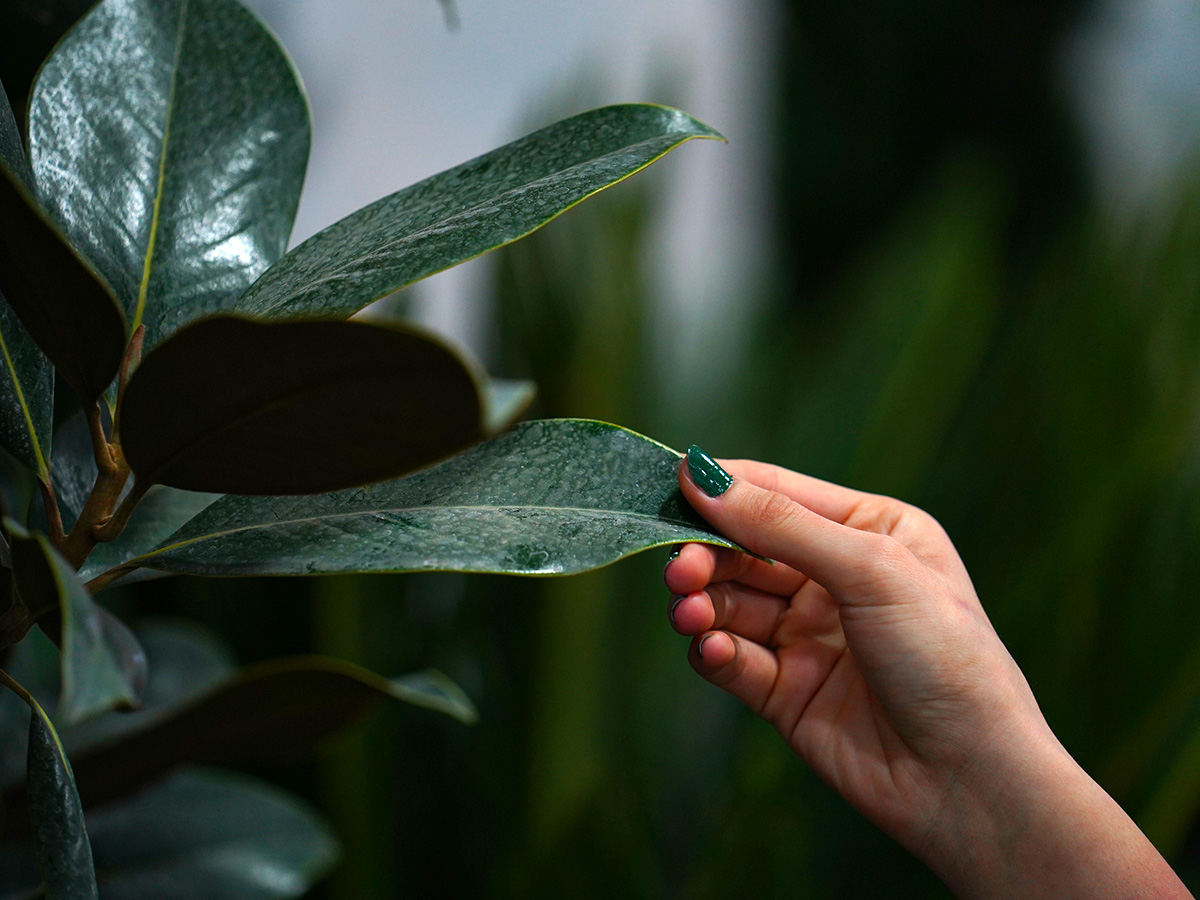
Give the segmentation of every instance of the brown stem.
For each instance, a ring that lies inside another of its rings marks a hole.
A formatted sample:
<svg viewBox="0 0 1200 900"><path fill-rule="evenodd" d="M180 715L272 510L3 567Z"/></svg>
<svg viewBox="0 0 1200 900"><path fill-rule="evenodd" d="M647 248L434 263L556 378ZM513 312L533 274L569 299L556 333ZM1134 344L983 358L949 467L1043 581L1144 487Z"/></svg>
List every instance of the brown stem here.
<svg viewBox="0 0 1200 900"><path fill-rule="evenodd" d="M107 435L104 432L100 406L98 401L84 408L92 442L95 461L102 477L105 473L114 471L117 467L113 457Z"/></svg>
<svg viewBox="0 0 1200 900"><path fill-rule="evenodd" d="M145 332L145 325L141 324L134 330L122 361L119 372L117 397L113 417L114 422L111 443L119 444L120 425L122 402L128 383L133 371L140 361L143 348Z"/></svg>
<svg viewBox="0 0 1200 900"><path fill-rule="evenodd" d="M6 672L0 668L0 683L7 687L15 693L32 708L36 705L34 700L30 693Z"/></svg>
<svg viewBox="0 0 1200 900"><path fill-rule="evenodd" d="M65 537L60 510L52 484L43 481L39 477L38 484L46 514L49 536L55 547L61 551L64 545Z"/></svg>
<svg viewBox="0 0 1200 900"><path fill-rule="evenodd" d="M119 566L108 570L88 581L85 585L86 589L93 595L106 588L114 582L133 571L137 567L129 566Z"/></svg>
<svg viewBox="0 0 1200 900"><path fill-rule="evenodd" d="M135 478L133 485L111 517L106 520L97 523L93 531L96 541L103 542L112 540L120 534L138 504L152 484Z"/></svg>

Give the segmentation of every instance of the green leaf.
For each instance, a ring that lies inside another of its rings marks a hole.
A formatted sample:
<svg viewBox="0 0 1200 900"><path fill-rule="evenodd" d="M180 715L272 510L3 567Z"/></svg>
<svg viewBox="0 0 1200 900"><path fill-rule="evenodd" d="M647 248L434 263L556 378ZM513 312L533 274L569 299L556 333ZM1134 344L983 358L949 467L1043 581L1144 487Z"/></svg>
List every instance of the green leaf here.
<svg viewBox="0 0 1200 900"><path fill-rule="evenodd" d="M84 900L98 897L92 854L79 797L70 766L54 728L44 711L32 698L27 697L31 710L28 750L27 783L34 855L48 900Z"/></svg>
<svg viewBox="0 0 1200 900"><path fill-rule="evenodd" d="M24 327L66 381L88 403L98 398L115 376L123 356L127 333L125 321L113 294L99 275L73 250L56 225L46 218L28 188L4 161L0 160L0 291Z"/></svg>
<svg viewBox="0 0 1200 900"><path fill-rule="evenodd" d="M675 477L681 457L676 451L621 427L588 420L565 419L529 422L430 469L396 481L313 497L226 497L214 503L159 548L132 563L172 571L211 575L312 574L336 572L442 570L523 574L567 574L595 568L650 547L695 541L729 547L737 546L715 534L684 502Z"/></svg>
<svg viewBox="0 0 1200 900"><path fill-rule="evenodd" d="M64 530L68 531L72 528L96 481L98 472L90 429L82 411L76 411L55 430L53 437L53 450L50 465L51 477L63 523Z"/></svg>
<svg viewBox="0 0 1200 900"><path fill-rule="evenodd" d="M601 108L567 119L380 200L348 216L301 244L276 263L236 303L237 310L270 317L328 316L342 318L410 283L523 237L582 200L644 168L677 145L691 138L721 138L718 133L679 110L647 105L622 105Z"/></svg>
<svg viewBox="0 0 1200 900"><path fill-rule="evenodd" d="M111 283L133 328L145 323L147 349L190 320L228 307L286 248L299 199L310 142L307 104L289 59L258 19L235 0L105 0L64 38L37 78L30 110L30 146L40 196L75 244Z"/></svg>
<svg viewBox="0 0 1200 900"><path fill-rule="evenodd" d="M91 736L95 743L71 743L76 775L82 797L89 806L128 794L183 763L237 765L305 758L323 741L353 725L385 699L399 700L439 711L468 724L478 718L472 703L454 683L438 672L424 672L391 681L345 661L320 657L284 658L249 666L177 706L114 717L112 725ZM20 806L19 795L4 798L9 806Z"/></svg>
<svg viewBox="0 0 1200 900"><path fill-rule="evenodd" d="M23 116L26 108L26 100L38 69L56 43L74 22L85 13L96 0L16 0L12 2L0 3L0 80L5 86L17 112Z"/></svg>
<svg viewBox="0 0 1200 900"><path fill-rule="evenodd" d="M232 317L214 317L187 326L147 355L130 381L122 406L120 427L124 454L140 482L164 484L186 490L257 494L290 494L326 491L394 477L447 456L484 437L477 376L462 357L441 341L415 329L336 321L265 323Z"/></svg>
<svg viewBox="0 0 1200 900"><path fill-rule="evenodd" d="M104 900L269 900L302 896L333 867L341 851L328 826L301 801L262 781L231 773L196 771L176 774L158 787L93 814L90 825L98 867L105 873Z"/></svg>
<svg viewBox="0 0 1200 900"><path fill-rule="evenodd" d="M114 707L133 706L138 703L138 683L145 680L145 660L132 636L122 624L96 606L77 574L59 554L45 535L25 535L10 522L8 529L11 538L17 587L30 619L37 620L57 608L61 618L59 641L61 653L62 688L57 716L67 726Z"/></svg>
<svg viewBox="0 0 1200 900"><path fill-rule="evenodd" d="M23 146L20 130L16 121L6 91L0 83L0 159L22 182L26 187L32 189L34 182L31 168Z"/></svg>
<svg viewBox="0 0 1200 900"><path fill-rule="evenodd" d="M331 869L339 854L338 844L326 824L301 801L255 778L215 771L192 771L179 773L135 797L90 813L88 820L96 868L103 873L103 900L269 900L301 896ZM37 885L22 862L24 846L10 845L0 851L0 890L10 897L34 897Z"/></svg>

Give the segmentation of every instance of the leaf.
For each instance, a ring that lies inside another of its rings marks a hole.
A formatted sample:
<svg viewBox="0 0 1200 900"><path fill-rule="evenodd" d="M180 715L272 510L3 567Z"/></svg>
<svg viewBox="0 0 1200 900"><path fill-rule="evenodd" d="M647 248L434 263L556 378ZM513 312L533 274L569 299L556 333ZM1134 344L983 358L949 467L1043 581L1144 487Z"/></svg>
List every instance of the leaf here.
<svg viewBox="0 0 1200 900"><path fill-rule="evenodd" d="M228 496L213 504L160 547L130 563L172 571L212 575L313 574L337 572L441 570L545 575L574 573L604 565L647 548L689 541L736 547L718 535L681 499L676 476L681 455L661 444L617 426L587 419L531 421L424 472L378 485L319 496L255 498Z"/></svg>
<svg viewBox="0 0 1200 900"><path fill-rule="evenodd" d="M48 360L24 330L10 306L0 296L0 362L3 366L3 374L0 378L0 444L44 481L48 479L47 463L41 440L50 434L53 403L53 370ZM19 132L6 96L0 85L0 160L28 186L32 184L32 177L23 149Z"/></svg>
<svg viewBox="0 0 1200 900"><path fill-rule="evenodd" d="M88 817L96 868L104 873L103 900L268 900L300 896L329 871L339 856L338 844L326 824L301 801L257 779L218 771L189 771L176 775L128 800L91 812ZM22 871L22 845L10 845L0 851L0 890L12 897L32 897L37 887L28 871Z"/></svg>
<svg viewBox="0 0 1200 900"><path fill-rule="evenodd" d="M72 528L96 481L98 473L90 430L82 410L74 413L55 430L53 438L53 449L50 467L52 481L61 514L64 530L68 531Z"/></svg>
<svg viewBox="0 0 1200 900"><path fill-rule="evenodd" d="M125 321L112 293L98 274L73 250L58 228L45 217L35 199L18 176L0 159L0 291L27 332L85 403L97 399L115 377L123 355L127 334Z"/></svg>
<svg viewBox="0 0 1200 900"><path fill-rule="evenodd" d="M442 712L470 725L478 716L468 697L444 675L432 671L390 680L344 661L319 657L298 657L280 659L245 667L200 695L174 707L113 717L113 725L94 737L96 743L71 744L76 775L84 801L89 806L128 794L183 763L237 765L304 758L321 742L361 720L378 703L392 698ZM4 798L10 809L21 805L17 794Z"/></svg>
<svg viewBox="0 0 1200 900"><path fill-rule="evenodd" d="M33 714L30 720L27 772L27 786L34 855L48 900L82 900L98 897L94 865L80 801L69 764L49 718L32 697L26 697Z"/></svg>
<svg viewBox="0 0 1200 900"><path fill-rule="evenodd" d="M104 900L233 900L300 897L332 868L339 855L338 845L327 825L299 800L262 781L235 774L211 771L194 771L176 774L159 786L119 804L97 811L89 821L98 866L105 872Z"/></svg>
<svg viewBox="0 0 1200 900"><path fill-rule="evenodd" d="M61 616L60 648L61 652L62 687L57 716L67 726L114 707L136 706L138 702L138 683L145 680L145 658L125 626L95 606L79 577L53 547L48 538L40 534L24 534L11 522L7 527L11 538L17 587L30 619L37 620L56 608Z"/></svg>
<svg viewBox="0 0 1200 900"><path fill-rule="evenodd" d="M235 0L106 0L71 30L42 69L35 86L30 111L30 146L40 196L76 245L106 277L120 299L132 328L145 323L147 350L185 322L228 307L286 248L298 202L310 145L308 107L290 60L258 19Z"/></svg>
<svg viewBox="0 0 1200 900"><path fill-rule="evenodd" d="M290 494L332 490L399 475L449 455L484 437L476 374L450 346L415 329L344 322L263 323L232 317L215 317L189 325L147 355L129 383L123 403L120 426L124 453L139 481L160 483L187 490L255 494Z"/></svg>
<svg viewBox="0 0 1200 900"><path fill-rule="evenodd" d="M238 310L269 317L345 317L403 286L525 236L580 201L642 169L679 144L691 138L722 139L718 133L679 110L647 105L619 105L593 110L558 123L382 199L354 213L302 243L274 265L235 303Z"/></svg>

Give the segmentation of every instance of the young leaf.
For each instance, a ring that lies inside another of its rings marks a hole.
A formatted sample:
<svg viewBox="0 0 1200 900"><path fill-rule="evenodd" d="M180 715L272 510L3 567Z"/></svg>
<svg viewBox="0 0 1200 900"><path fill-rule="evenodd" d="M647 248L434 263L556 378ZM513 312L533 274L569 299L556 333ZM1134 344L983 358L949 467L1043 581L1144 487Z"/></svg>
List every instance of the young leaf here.
<svg viewBox="0 0 1200 900"><path fill-rule="evenodd" d="M309 149L309 119L306 101L288 57L259 20L235 0L105 0L66 35L37 78L30 110L30 145L40 196L73 241L108 279L121 301L133 328L145 323L147 349L190 319L228 307L285 249L295 215Z"/></svg>
<svg viewBox="0 0 1200 900"><path fill-rule="evenodd" d="M299 657L274 660L246 667L177 706L114 717L114 724L97 732L99 740L83 743L70 739L79 792L89 807L131 793L180 764L239 765L303 758L323 741L356 723L385 699L399 700L443 712L469 725L478 718L474 707L461 689L440 672L422 672L391 681L345 661L318 657ZM22 803L18 792L3 798L11 808Z"/></svg>
<svg viewBox="0 0 1200 900"><path fill-rule="evenodd" d="M345 317L401 287L527 235L578 202L640 170L682 142L694 138L722 139L717 132L678 110L658 106L630 104L596 109L557 123L510 144L384 198L352 214L304 242L271 267L236 303L237 310L268 317Z"/></svg>
<svg viewBox="0 0 1200 900"><path fill-rule="evenodd" d="M60 638L62 686L57 716L63 724L69 725L114 707L136 705L138 701L138 683L145 678L145 658L125 627L94 604L83 583L43 534L26 535L10 525L17 588L31 618L38 619L57 608L62 620Z"/></svg>
<svg viewBox="0 0 1200 900"><path fill-rule="evenodd" d="M37 701L6 674L0 672L0 681L20 695L32 712L29 729L26 786L34 855L47 900L94 900L98 896L91 847L85 826L82 808L70 765L51 722Z"/></svg>
<svg viewBox="0 0 1200 900"><path fill-rule="evenodd" d="M587 420L566 419L528 422L439 465L401 480L319 496L254 498L229 496L217 501L159 547L130 564L195 574L228 575L435 570L532 574L567 574L595 568L650 547L693 541L732 547L685 504L677 486L678 452L618 426Z"/></svg>
<svg viewBox="0 0 1200 900"><path fill-rule="evenodd" d="M75 252L57 227L46 218L29 189L4 161L0 159L0 292L33 340L85 402L96 400L116 375L124 352L127 334L125 320L110 289L93 269Z"/></svg>
<svg viewBox="0 0 1200 900"><path fill-rule="evenodd" d="M140 482L164 484L187 490L263 495L327 491L396 476L450 455L484 437L477 376L466 361L443 342L414 329L338 321L265 323L230 317L213 317L185 327L146 356L130 382L123 403L120 426L124 454Z"/></svg>

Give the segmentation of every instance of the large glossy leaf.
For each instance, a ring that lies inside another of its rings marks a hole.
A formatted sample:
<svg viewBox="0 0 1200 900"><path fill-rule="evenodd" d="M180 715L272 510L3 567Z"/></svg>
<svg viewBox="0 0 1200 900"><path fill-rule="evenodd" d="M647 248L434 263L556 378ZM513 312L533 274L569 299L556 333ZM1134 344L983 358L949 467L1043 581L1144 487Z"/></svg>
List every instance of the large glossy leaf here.
<svg viewBox="0 0 1200 900"><path fill-rule="evenodd" d="M71 768L49 718L35 701L30 700L32 715L30 721L27 772L27 785L34 857L48 900L87 900L98 896L91 849Z"/></svg>
<svg viewBox="0 0 1200 900"><path fill-rule="evenodd" d="M87 820L97 869L103 872L103 900L270 900L301 896L333 866L340 852L336 841L327 826L302 802L257 779L215 771L194 771L178 774L129 800L90 812ZM19 845L0 853L0 891L11 891L5 896L30 897L36 887Z"/></svg>
<svg viewBox="0 0 1200 900"><path fill-rule="evenodd" d="M301 244L272 266L235 305L240 310L264 316L346 316L403 286L522 237L590 195L640 170L682 142L692 138L721 138L718 133L679 110L647 105L624 105L601 108L570 118L389 196L354 213Z"/></svg>
<svg viewBox="0 0 1200 900"><path fill-rule="evenodd" d="M477 375L455 351L436 338L411 328L385 327L357 322L258 322L234 317L216 317L189 325L147 355L130 382L124 400L120 428L125 455L138 479L188 490L258 494L303 493L325 491L392 477L445 457L485 436Z"/></svg>
<svg viewBox="0 0 1200 900"><path fill-rule="evenodd" d="M46 217L23 180L0 159L0 291L30 336L84 401L96 400L116 375L124 351L127 333L125 320L113 294L101 277L73 250L59 229Z"/></svg>
<svg viewBox="0 0 1200 900"><path fill-rule="evenodd" d="M92 439L89 427L82 411L76 411L55 430L53 437L53 450L50 466L52 480L64 528L67 532L72 528L96 481L98 473Z"/></svg>
<svg viewBox="0 0 1200 900"><path fill-rule="evenodd" d="M70 725L111 708L134 706L138 701L138 687L145 677L145 659L135 640L122 623L95 605L79 577L43 534L26 535L9 526L13 542L14 570L21 599L32 618L40 619L45 612L57 608L59 616L52 619L61 651L61 693L57 717L63 725Z"/></svg>
<svg viewBox="0 0 1200 900"><path fill-rule="evenodd" d="M400 480L315 497L226 497L212 505L156 550L132 562L168 570L212 575L311 574L332 572L442 570L528 574L566 574L594 568L649 547L692 541L735 546L715 533L684 503L675 479L681 455L654 441L614 425L587 420L567 419L528 422L435 467Z"/></svg>
<svg viewBox="0 0 1200 900"><path fill-rule="evenodd" d="M306 102L288 58L257 18L234 0L105 0L64 38L37 78L30 111L30 146L40 196L75 243L113 285L133 327L145 323L147 348L190 319L227 307L285 250L298 202L309 146L309 120Z"/></svg>
<svg viewBox="0 0 1200 900"><path fill-rule="evenodd" d="M391 699L431 708L470 724L477 715L471 702L454 683L438 672L423 672L395 679L384 678L347 662L320 657L298 657L249 666L180 705L110 718L109 728L89 735L89 742L73 741L67 731L80 792L88 806L124 795L184 763L233 765L301 759L312 752L315 746L358 721L381 702ZM11 806L20 806L19 794L6 798Z"/></svg>

